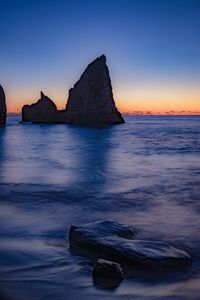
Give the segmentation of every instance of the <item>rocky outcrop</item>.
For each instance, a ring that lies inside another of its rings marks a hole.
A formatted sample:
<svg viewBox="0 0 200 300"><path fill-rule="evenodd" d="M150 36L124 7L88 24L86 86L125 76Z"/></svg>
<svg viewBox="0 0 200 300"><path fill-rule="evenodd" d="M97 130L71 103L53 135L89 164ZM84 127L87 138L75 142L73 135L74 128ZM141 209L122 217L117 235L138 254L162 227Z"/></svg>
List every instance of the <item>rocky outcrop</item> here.
<svg viewBox="0 0 200 300"><path fill-rule="evenodd" d="M6 100L4 91L1 85L0 86L0 125L5 125L6 123L7 110L6 105Z"/></svg>
<svg viewBox="0 0 200 300"><path fill-rule="evenodd" d="M82 255L89 255L111 260L122 264L126 263L135 265L136 266L142 268L150 267L167 268L171 266L181 266L190 264L191 260L192 260L189 254L185 251L176 248L165 242L141 240L134 239L134 233L130 227L112 221L97 222L79 226L72 226L69 235L70 247L72 250L77 248L80 256L82 250Z"/></svg>
<svg viewBox="0 0 200 300"><path fill-rule="evenodd" d="M133 230L130 226L118 223L118 222L110 220L105 220L107 221L99 221L87 224L84 224L80 226L76 226L72 225L70 229L69 238L72 243L75 242L81 244L87 243L86 244L86 245L96 239L102 237L102 238L106 236L116 236L127 239L133 239L135 235Z"/></svg>
<svg viewBox="0 0 200 300"><path fill-rule="evenodd" d="M51 99L50 99L41 92L41 99L31 105L25 105L22 109L22 122L45 123L59 123L74 124L97 125L106 125L122 123L125 122L117 109L114 101L110 77L108 68L106 64L106 57L103 55L92 62L86 69L79 80L69 92L69 97L65 110L60 111L56 109L56 106Z"/></svg>
<svg viewBox="0 0 200 300"><path fill-rule="evenodd" d="M51 123L52 119L53 119L53 115L57 112L57 108L54 102L49 98L42 93L44 92L41 92L41 96L39 100L31 105L24 105L22 109L22 122L44 123Z"/></svg>
<svg viewBox="0 0 200 300"><path fill-rule="evenodd" d="M93 277L94 283L101 286L101 287L108 288L114 288L118 286L121 282L123 279L123 271L121 266L120 265L120 264L110 261L102 259L97 259L93 271Z"/></svg>
<svg viewBox="0 0 200 300"><path fill-rule="evenodd" d="M68 115L68 122L75 124L112 124L123 123L124 121L121 115L117 109L114 102L112 89L110 77L108 68L106 64L106 58L104 54L96 59L90 64L88 66L82 75L79 80L69 92L69 96L66 108Z"/></svg>

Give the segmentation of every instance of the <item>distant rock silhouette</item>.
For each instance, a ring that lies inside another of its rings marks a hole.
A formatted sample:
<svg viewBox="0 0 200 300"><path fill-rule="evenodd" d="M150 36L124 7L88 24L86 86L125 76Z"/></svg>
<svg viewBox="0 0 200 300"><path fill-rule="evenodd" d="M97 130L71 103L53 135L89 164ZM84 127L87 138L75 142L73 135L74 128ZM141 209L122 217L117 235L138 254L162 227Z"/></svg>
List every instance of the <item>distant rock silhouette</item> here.
<svg viewBox="0 0 200 300"><path fill-rule="evenodd" d="M61 123L95 125L106 125L123 123L124 121L120 113L117 109L114 101L110 77L108 68L106 64L106 58L104 54L96 59L90 64L88 66L78 81L73 88L69 90L69 96L65 110L57 110L55 103L41 92L41 99L31 105L25 105L22 109L22 122L26 122L30 121L34 123Z"/></svg>
<svg viewBox="0 0 200 300"><path fill-rule="evenodd" d="M117 109L114 102L112 89L110 77L108 68L106 64L106 58L104 54L96 59L90 64L88 66L82 75L79 80L69 92L69 96L66 108L68 115L68 122L75 124L110 124L123 123L124 121L121 115Z"/></svg>
<svg viewBox="0 0 200 300"><path fill-rule="evenodd" d="M49 98L42 93L44 92L41 92L41 97L37 102L32 104L33 105L24 105L22 109L22 122L44 123L46 123L51 122L52 116L52 114L56 112L57 110L57 108L54 102Z"/></svg>
<svg viewBox="0 0 200 300"><path fill-rule="evenodd" d="M6 123L7 110L6 105L6 99L4 91L1 85L0 86L0 125L5 125Z"/></svg>

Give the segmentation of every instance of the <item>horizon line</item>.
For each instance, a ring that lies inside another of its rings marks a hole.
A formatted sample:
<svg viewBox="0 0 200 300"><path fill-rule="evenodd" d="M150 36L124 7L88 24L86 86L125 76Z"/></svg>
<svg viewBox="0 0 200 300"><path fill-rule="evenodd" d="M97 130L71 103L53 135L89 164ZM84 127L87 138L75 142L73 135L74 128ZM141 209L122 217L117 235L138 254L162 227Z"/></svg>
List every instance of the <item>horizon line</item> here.
<svg viewBox="0 0 200 300"><path fill-rule="evenodd" d="M124 112L120 113L123 115L138 116L200 116L200 112L184 112L158 112L154 113L154 112L149 111L147 112ZM23 113L21 112L7 112L7 116L12 115L20 115Z"/></svg>

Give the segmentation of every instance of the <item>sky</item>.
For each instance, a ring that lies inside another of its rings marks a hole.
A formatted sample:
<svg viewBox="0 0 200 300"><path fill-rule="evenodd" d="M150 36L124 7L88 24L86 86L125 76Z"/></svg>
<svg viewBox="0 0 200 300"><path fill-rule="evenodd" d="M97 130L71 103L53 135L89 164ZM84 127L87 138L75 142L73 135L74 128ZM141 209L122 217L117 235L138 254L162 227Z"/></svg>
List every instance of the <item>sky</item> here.
<svg viewBox="0 0 200 300"><path fill-rule="evenodd" d="M39 99L41 90L55 102L59 109L65 108L68 96L68 91L78 79L88 64L94 59L102 54L106 55L113 87L115 102L121 112L143 112L164 113L168 112L183 113L200 113L200 0L68 0L0 0L0 64L1 68L0 82L6 91L8 112L20 112L23 105L32 103Z"/></svg>

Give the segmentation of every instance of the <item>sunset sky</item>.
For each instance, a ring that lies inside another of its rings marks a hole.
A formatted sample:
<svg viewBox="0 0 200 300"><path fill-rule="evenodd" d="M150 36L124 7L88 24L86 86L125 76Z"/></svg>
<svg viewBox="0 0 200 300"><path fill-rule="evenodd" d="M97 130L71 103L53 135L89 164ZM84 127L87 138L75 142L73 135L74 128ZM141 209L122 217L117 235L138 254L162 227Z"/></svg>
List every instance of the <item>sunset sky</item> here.
<svg viewBox="0 0 200 300"><path fill-rule="evenodd" d="M110 71L115 99L118 108L123 112L144 112L163 113L172 111L186 113L200 113L200 0L194 0L68 0L0 0L0 18L1 36L0 59L1 68L0 77L0 82L4 88L7 96L8 112L21 111L22 105L34 102L39 99L40 89L57 103L58 108L65 108L69 89L79 78L88 63L101 54L105 54Z"/></svg>

